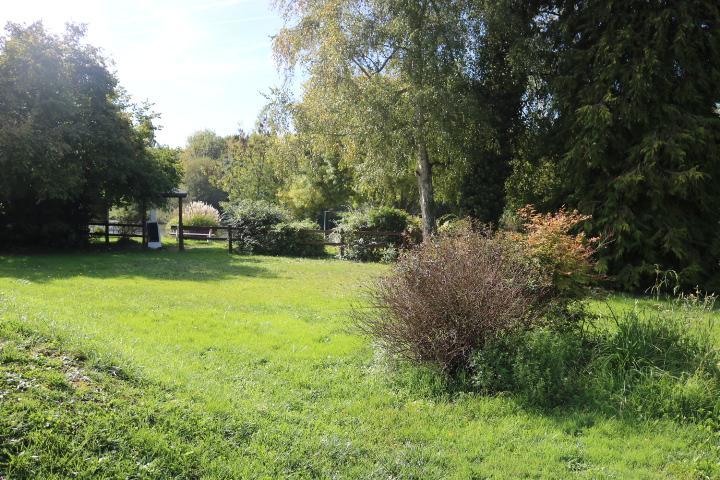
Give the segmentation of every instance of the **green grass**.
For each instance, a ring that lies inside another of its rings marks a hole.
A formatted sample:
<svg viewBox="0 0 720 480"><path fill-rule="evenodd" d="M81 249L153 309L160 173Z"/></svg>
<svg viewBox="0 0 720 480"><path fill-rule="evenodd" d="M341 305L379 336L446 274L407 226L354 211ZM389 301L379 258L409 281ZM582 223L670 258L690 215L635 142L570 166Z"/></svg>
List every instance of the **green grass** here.
<svg viewBox="0 0 720 480"><path fill-rule="evenodd" d="M0 257L0 478L19 478L685 478L716 478L720 475L718 435L700 425L664 420L643 421L586 410L532 410L510 397L486 397L468 393L449 393L438 376L422 369L390 366L367 340L349 329L348 310L358 300L361 285L387 267L330 260L229 256L220 245L199 245L183 253L131 251ZM614 309L632 306L629 299L611 299Z"/></svg>

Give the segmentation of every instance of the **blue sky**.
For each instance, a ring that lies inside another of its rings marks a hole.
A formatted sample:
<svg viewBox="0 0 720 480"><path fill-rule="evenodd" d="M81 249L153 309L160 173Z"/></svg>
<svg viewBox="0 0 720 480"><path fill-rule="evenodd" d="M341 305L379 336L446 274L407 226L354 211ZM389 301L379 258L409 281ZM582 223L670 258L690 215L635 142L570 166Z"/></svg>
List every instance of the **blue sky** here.
<svg viewBox="0 0 720 480"><path fill-rule="evenodd" d="M62 31L66 22L86 23L88 27L88 42L103 49L106 56L112 59L121 85L138 101L148 99L162 116L159 122L163 127L158 136L159 143L182 147L187 136L197 130L209 128L222 135L234 133L240 128L250 131L265 100L261 94L281 81L272 57L271 38L283 25L282 19L267 0L12 0L4 0L0 9L0 23L4 26L7 21L27 23L41 19L47 28L56 32Z"/></svg>

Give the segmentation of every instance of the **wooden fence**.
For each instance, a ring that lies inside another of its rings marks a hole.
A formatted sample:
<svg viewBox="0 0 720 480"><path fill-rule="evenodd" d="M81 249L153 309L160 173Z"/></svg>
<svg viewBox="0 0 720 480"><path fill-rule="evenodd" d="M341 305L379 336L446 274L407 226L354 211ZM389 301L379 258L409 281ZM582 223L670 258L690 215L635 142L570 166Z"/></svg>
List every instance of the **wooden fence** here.
<svg viewBox="0 0 720 480"><path fill-rule="evenodd" d="M107 245L111 237L143 238L142 239L143 246L146 243L147 231L146 227L144 223L137 224L113 222L107 221L109 222L93 222L88 224L88 236L94 238L104 238Z"/></svg>
<svg viewBox="0 0 720 480"><path fill-rule="evenodd" d="M238 228L227 226L187 226L169 225L169 229L166 233L177 238L179 249L182 250L185 239L212 241L222 241L227 242L229 253L233 252L233 245L240 237ZM147 229L145 223L138 224L111 222L93 222L88 224L88 236L95 238L103 238L108 245L111 237L141 238L143 247L147 245ZM310 234L322 235L323 240L319 242L307 242L310 244L339 247L342 254L347 245L347 238L342 231L328 230L304 230L303 232ZM353 235L373 239L370 243L371 248L386 246L392 242L391 238L404 238L402 232L380 231L362 231L353 233Z"/></svg>

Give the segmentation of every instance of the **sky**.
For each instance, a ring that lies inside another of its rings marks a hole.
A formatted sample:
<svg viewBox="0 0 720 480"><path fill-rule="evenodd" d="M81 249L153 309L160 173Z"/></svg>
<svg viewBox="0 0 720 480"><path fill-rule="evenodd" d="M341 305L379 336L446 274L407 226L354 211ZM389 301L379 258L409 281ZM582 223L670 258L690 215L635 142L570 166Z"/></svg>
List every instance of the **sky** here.
<svg viewBox="0 0 720 480"><path fill-rule="evenodd" d="M120 83L136 101L150 101L161 117L158 122L162 127L157 136L159 143L179 147L184 145L188 136L197 130L210 129L221 135L236 133L240 127L247 132L253 128L257 115L265 102L262 93L281 83L281 77L272 56L271 38L283 25L282 19L267 0L0 0L0 23L3 27L7 22L28 23L41 20L49 31L60 33L67 22L88 24L87 42L97 47L111 60Z"/></svg>

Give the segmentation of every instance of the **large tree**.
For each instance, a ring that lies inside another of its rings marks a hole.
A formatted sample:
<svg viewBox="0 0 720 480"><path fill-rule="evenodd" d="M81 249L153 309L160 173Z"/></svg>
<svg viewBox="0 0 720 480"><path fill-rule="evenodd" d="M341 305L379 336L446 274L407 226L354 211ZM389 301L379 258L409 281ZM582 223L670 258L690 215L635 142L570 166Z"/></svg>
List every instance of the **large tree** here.
<svg viewBox="0 0 720 480"><path fill-rule="evenodd" d="M217 186L216 178L221 174L223 167L229 156L228 145L229 140L218 135L214 131L205 129L194 133L188 137L186 146L181 155L181 159L184 173L183 182L191 199L205 202L217 207L228 198L227 192Z"/></svg>
<svg viewBox="0 0 720 480"><path fill-rule="evenodd" d="M652 279L656 265L663 269L675 268L686 285L720 286L708 279L717 273L720 254L720 118L716 109L720 98L720 3L709 0L666 1L662 0L627 0L599 2L560 1L546 10L547 30L557 54L556 70L551 80L557 119L554 137L546 140L556 146L560 188L555 203L568 203L593 216L589 229L608 234L612 242L601 254L603 265L627 288L645 287Z"/></svg>
<svg viewBox="0 0 720 480"><path fill-rule="evenodd" d="M28 26L8 24L5 36L0 37L0 179L0 226L2 243L73 243L82 240L81 230L91 218L113 204L121 202L159 202L163 192L175 186L178 180L176 165L151 150L154 128L147 108L133 108L122 93L98 50L83 42L84 29L70 25L63 36L47 33L39 22Z"/></svg>
<svg viewBox="0 0 720 480"><path fill-rule="evenodd" d="M310 0L279 2L290 24L275 39L275 52L290 66L303 65L308 75L303 103L306 129L325 138L326 142L341 144L344 157L355 157L359 164L376 166L365 171L394 171L402 173L410 166L414 167L424 236L430 235L435 227L435 195L432 168L456 162L462 153L452 141L452 133L461 120L467 97L459 94L468 58L467 29L469 24L467 2L460 0L423 0L412 2L401 0Z"/></svg>

